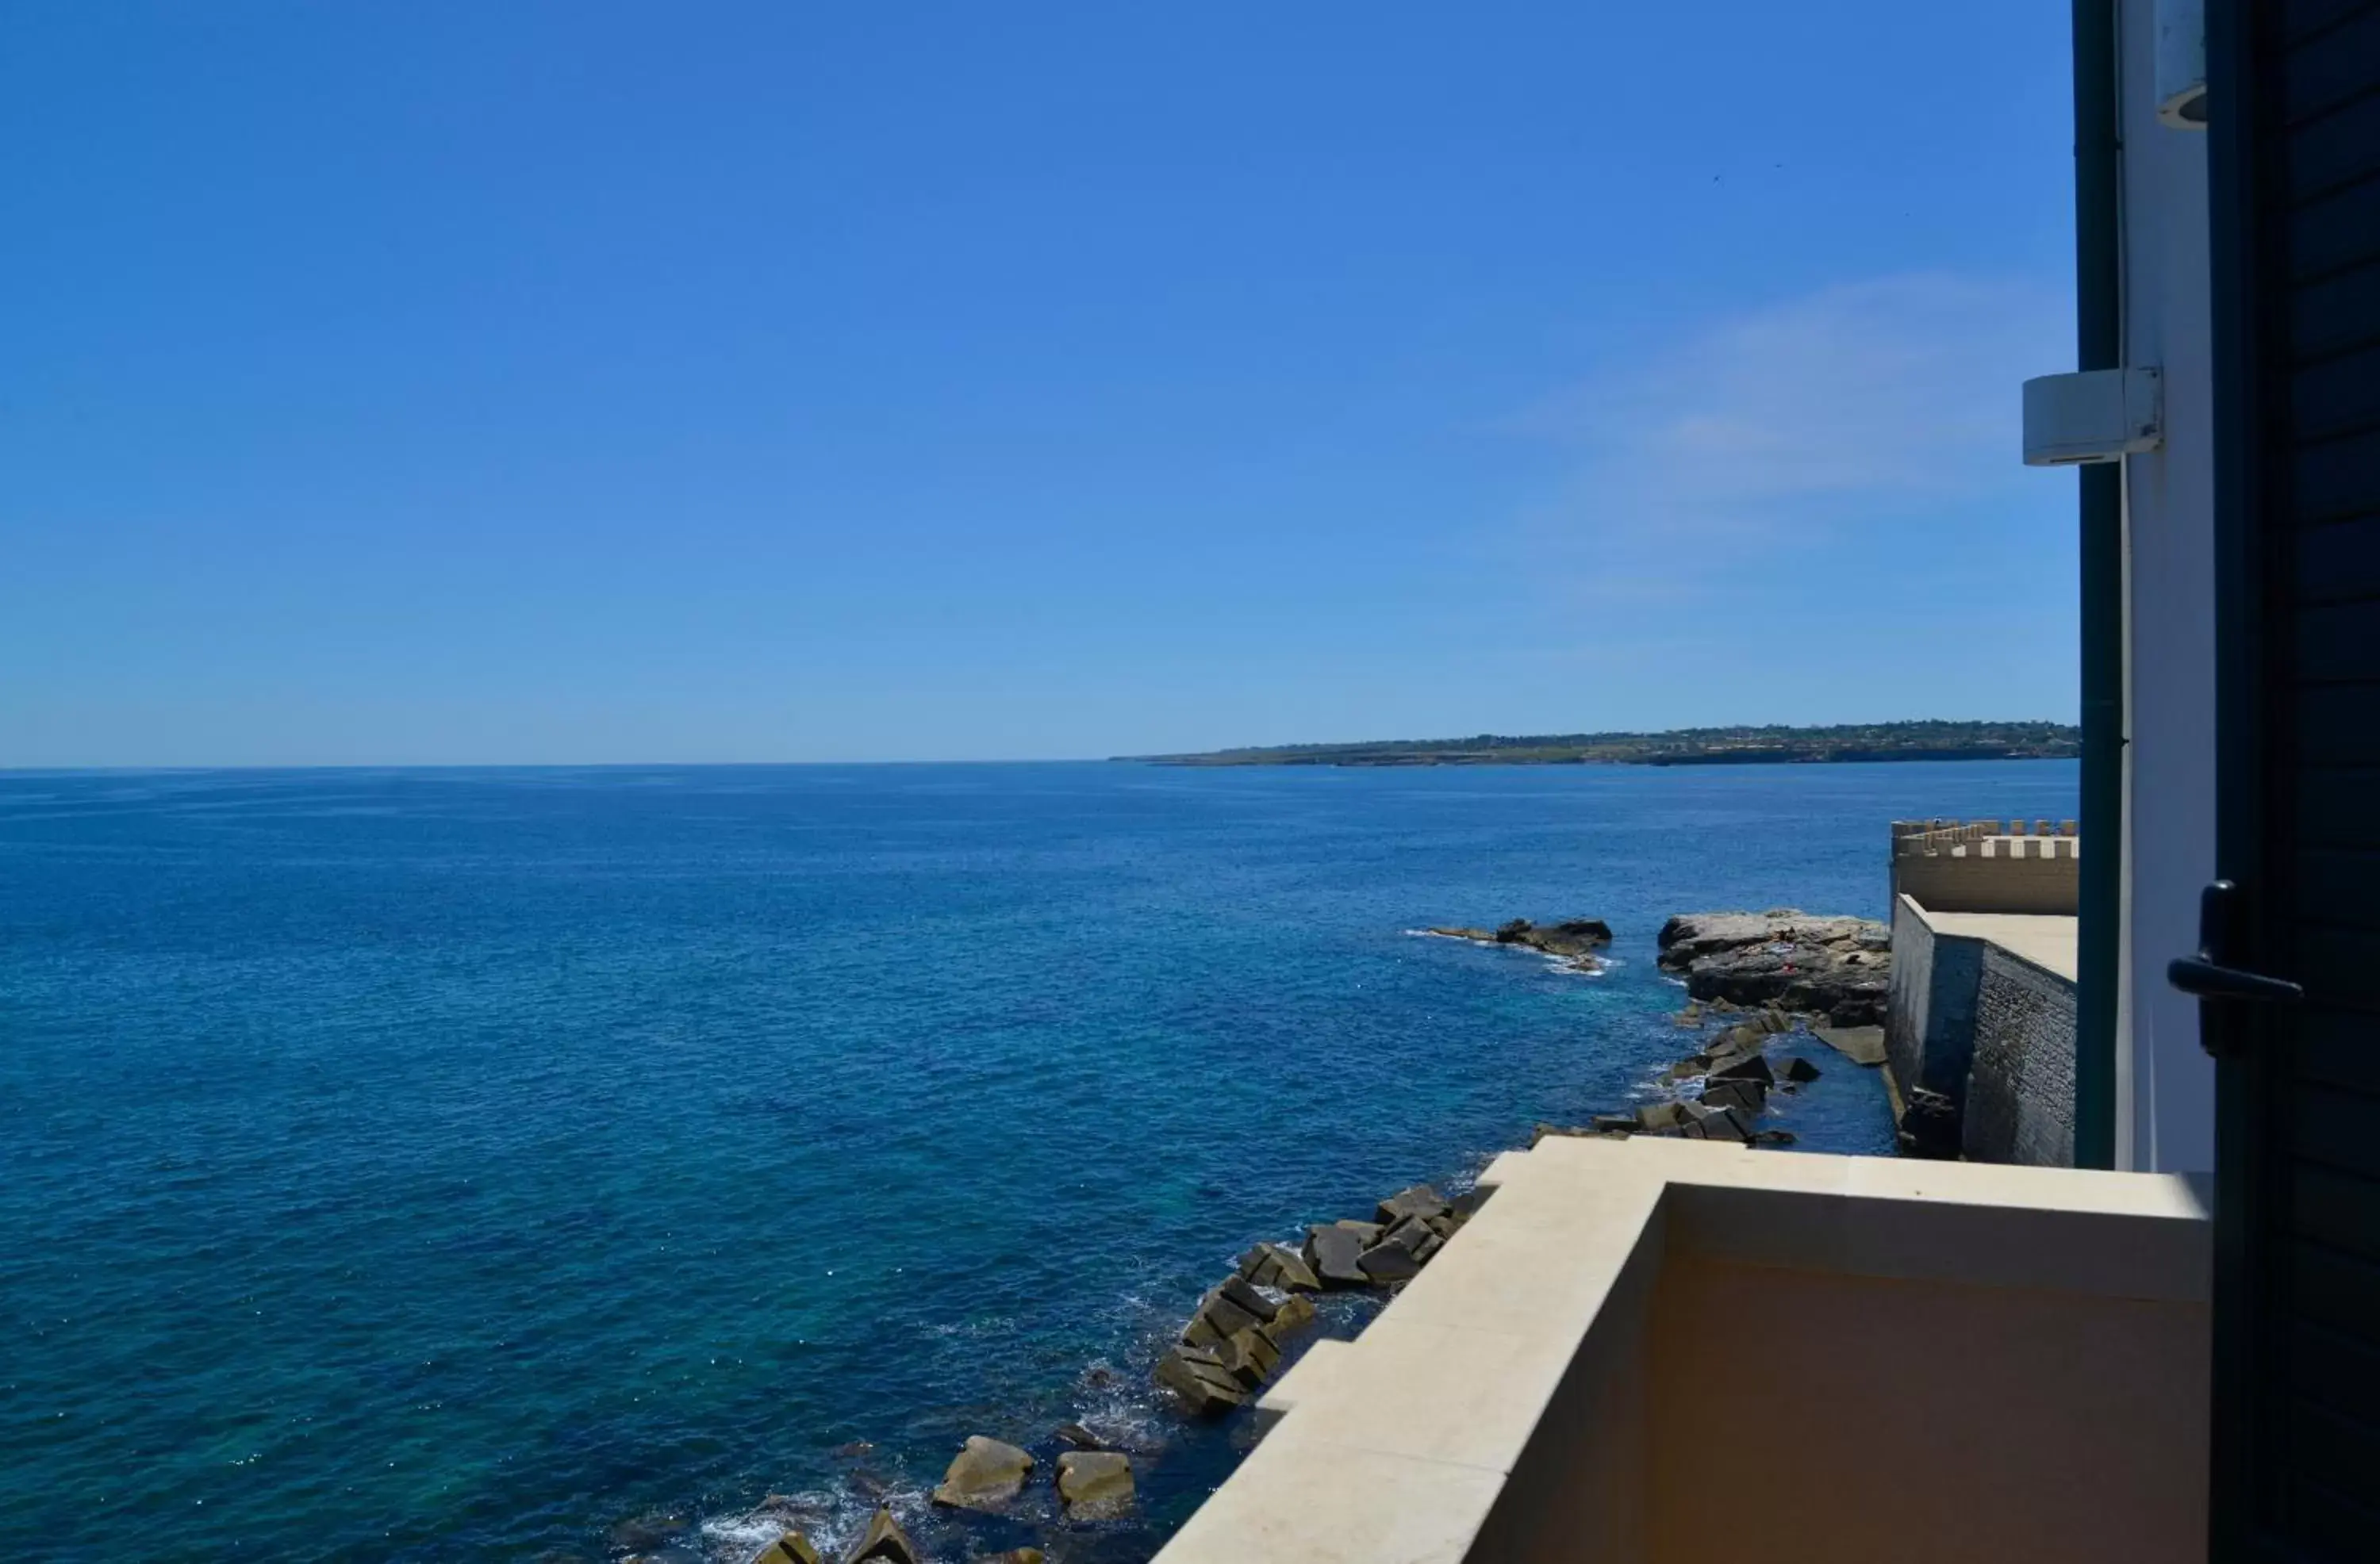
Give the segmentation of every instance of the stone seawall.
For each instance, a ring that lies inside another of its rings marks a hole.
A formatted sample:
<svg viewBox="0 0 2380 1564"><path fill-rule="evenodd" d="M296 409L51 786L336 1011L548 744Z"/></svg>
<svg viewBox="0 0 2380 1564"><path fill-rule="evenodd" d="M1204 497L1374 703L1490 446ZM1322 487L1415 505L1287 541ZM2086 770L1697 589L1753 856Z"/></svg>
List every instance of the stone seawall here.
<svg viewBox="0 0 2380 1564"><path fill-rule="evenodd" d="M2075 1055L2075 986L2071 980L1978 935L1943 932L1906 893L1894 903L1892 986L1887 1005L1886 1051L1896 1094L1902 1151L1911 1156L2070 1167L2073 1154L2072 1095Z"/></svg>
<svg viewBox="0 0 2380 1564"><path fill-rule="evenodd" d="M1994 944L1985 942L1977 994L1973 1056L1964 1104L1961 1146L1968 1159L2066 1167L2073 1165L2076 989L2071 982Z"/></svg>

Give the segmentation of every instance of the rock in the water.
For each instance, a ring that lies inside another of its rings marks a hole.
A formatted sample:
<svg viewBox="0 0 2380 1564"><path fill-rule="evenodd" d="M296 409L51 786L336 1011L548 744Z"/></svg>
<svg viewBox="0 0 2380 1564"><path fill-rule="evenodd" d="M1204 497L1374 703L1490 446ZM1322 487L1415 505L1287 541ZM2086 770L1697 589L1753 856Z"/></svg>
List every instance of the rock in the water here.
<svg viewBox="0 0 2380 1564"><path fill-rule="evenodd" d="M1075 1451L1060 1455L1057 1485L1068 1520L1089 1521L1114 1519L1129 1513L1134 1502L1134 1482L1129 1461L1120 1453Z"/></svg>
<svg viewBox="0 0 2380 1564"><path fill-rule="evenodd" d="M822 1556L803 1532L791 1529L760 1551L751 1564L821 1564Z"/></svg>
<svg viewBox="0 0 2380 1564"><path fill-rule="evenodd" d="M1039 1548L1028 1546L1022 1546L976 1559L975 1564L1046 1564L1046 1554Z"/></svg>
<svg viewBox="0 0 2380 1564"><path fill-rule="evenodd" d="M1790 1146L1795 1144L1798 1138L1792 1132L1781 1129L1766 1129L1758 1132L1755 1138L1756 1144L1774 1146Z"/></svg>
<svg viewBox="0 0 2380 1564"><path fill-rule="evenodd" d="M1597 964L1592 952L1610 942L1611 931L1604 920L1588 918L1570 919L1541 927L1524 918L1514 918L1491 931L1469 927L1433 927L1427 931L1433 935L1528 948L1562 958L1591 971Z"/></svg>
<svg viewBox="0 0 2380 1564"><path fill-rule="evenodd" d="M1384 1242L1364 1252L1358 1260L1359 1267L1369 1280L1377 1286L1410 1279L1418 1274L1420 1267L1411 1251L1399 1244Z"/></svg>
<svg viewBox="0 0 2380 1564"><path fill-rule="evenodd" d="M1250 1328L1235 1333L1216 1352L1223 1369L1245 1388L1254 1389L1273 1374L1280 1363L1281 1352L1269 1334L1259 1329Z"/></svg>
<svg viewBox="0 0 2380 1564"><path fill-rule="evenodd" d="M1384 1228L1390 1228L1410 1218L1425 1218L1446 1212L1450 1205L1429 1185L1415 1185L1378 1203L1375 1220Z"/></svg>
<svg viewBox="0 0 2380 1564"><path fill-rule="evenodd" d="M849 1557L846 1564L861 1564L865 1561L881 1561L885 1564L920 1564L918 1554L888 1509L879 1508L874 1513L859 1546Z"/></svg>
<svg viewBox="0 0 2380 1564"><path fill-rule="evenodd" d="M1639 1127L1639 1121L1633 1114L1599 1114L1592 1116L1588 1128L1592 1134L1601 1135L1630 1134Z"/></svg>
<svg viewBox="0 0 2380 1564"><path fill-rule="evenodd" d="M1289 1333L1313 1322L1317 1315L1316 1306L1309 1298L1293 1293L1282 1303L1270 1322L1264 1328L1267 1335L1278 1341Z"/></svg>
<svg viewBox="0 0 2380 1564"><path fill-rule="evenodd" d="M1349 1218L1340 1220L1333 1224L1342 1229L1354 1232L1366 1248L1378 1243L1384 1229L1382 1224Z"/></svg>
<svg viewBox="0 0 2380 1564"><path fill-rule="evenodd" d="M689 1523L684 1517L661 1513L649 1513L616 1523L611 1530L611 1541L615 1547L638 1552L646 1551L664 1546L688 1529Z"/></svg>
<svg viewBox="0 0 2380 1564"><path fill-rule="evenodd" d="M1816 1036L1827 1044L1856 1063L1877 1067L1885 1062L1886 1055L1884 1030L1880 1024L1852 1026L1821 1026L1814 1029Z"/></svg>
<svg viewBox="0 0 2380 1564"><path fill-rule="evenodd" d="M1775 1077L1765 1056L1755 1053L1715 1066L1708 1073L1712 1081L1743 1080L1755 1082L1765 1087L1774 1084Z"/></svg>
<svg viewBox="0 0 2380 1564"><path fill-rule="evenodd" d="M1685 914L1669 919L1658 936L1660 967L1686 975L1690 995L1696 1000L1777 1008L1779 1016L1764 1024L1774 1027L1787 1011L1822 1012L1839 1026L1880 1024L1890 984L1889 928L1880 923L1852 917L1814 916L1789 908L1764 913Z"/></svg>
<svg viewBox="0 0 2380 1564"><path fill-rule="evenodd" d="M1111 1444L1078 1423L1070 1422L1060 1425L1053 1432L1057 1438L1077 1449L1097 1450L1113 1449Z"/></svg>
<svg viewBox="0 0 2380 1564"><path fill-rule="evenodd" d="M1254 1284L1286 1291L1318 1291L1321 1285L1319 1279L1295 1251L1279 1243L1264 1243L1257 1245L1242 1260L1238 1275Z"/></svg>
<svg viewBox="0 0 2380 1564"><path fill-rule="evenodd" d="M1210 1337L1215 1340L1226 1340L1236 1331L1264 1323L1263 1317L1244 1307L1219 1287L1205 1296L1184 1337L1196 1345L1211 1345ZM1248 1285L1241 1281L1238 1286L1245 1288Z"/></svg>
<svg viewBox="0 0 2380 1564"><path fill-rule="evenodd" d="M1685 1124L1682 1131L1687 1138L1730 1142L1748 1146L1754 1136L1748 1118L1740 1109L1730 1108L1706 1113Z"/></svg>
<svg viewBox="0 0 2380 1564"><path fill-rule="evenodd" d="M1033 1457L1018 1447L980 1436L969 1437L930 1496L934 1503L947 1507L995 1510L1005 1506L1021 1489L1035 1462Z"/></svg>
<svg viewBox="0 0 2380 1564"><path fill-rule="evenodd" d="M1907 1095L1900 1122L1898 1138L1902 1155L1937 1159L1955 1159L1960 1156L1962 1133L1961 1117L1957 1104L1944 1095L1923 1087L1912 1089Z"/></svg>
<svg viewBox="0 0 2380 1564"><path fill-rule="evenodd" d="M1815 1064L1804 1059L1799 1057L1787 1061L1784 1074L1788 1083L1805 1084L1820 1078L1821 1073Z"/></svg>
<svg viewBox="0 0 2380 1564"><path fill-rule="evenodd" d="M1715 1063L1730 1061L1758 1052L1765 1048L1767 1035L1764 1029L1749 1023L1731 1027L1718 1037L1704 1052Z"/></svg>
<svg viewBox="0 0 2380 1564"><path fill-rule="evenodd" d="M1176 1346L1160 1359L1154 1375L1157 1382L1178 1394L1191 1412L1200 1416L1215 1416L1245 1403L1246 1397L1244 1389L1214 1354L1197 1349Z"/></svg>
<svg viewBox="0 0 2380 1564"><path fill-rule="evenodd" d="M1366 1245L1360 1234L1336 1224L1314 1226L1309 1231L1305 1258L1326 1288L1352 1288L1368 1285L1368 1279L1357 1264Z"/></svg>
<svg viewBox="0 0 2380 1564"><path fill-rule="evenodd" d="M1665 1101L1641 1105L1635 1111L1636 1125L1641 1131L1657 1132L1679 1129L1697 1116L1700 1110L1693 1104L1682 1101Z"/></svg>
<svg viewBox="0 0 2380 1564"><path fill-rule="evenodd" d="M1714 1080L1706 1085L1700 1099L1706 1109L1725 1109L1738 1110L1748 1116L1757 1115L1765 1106L1766 1087L1758 1082L1746 1079Z"/></svg>
<svg viewBox="0 0 2380 1564"><path fill-rule="evenodd" d="M1279 1306L1273 1300L1245 1279L1235 1275L1228 1278L1214 1290L1214 1294L1228 1300L1256 1318L1259 1323L1269 1320Z"/></svg>

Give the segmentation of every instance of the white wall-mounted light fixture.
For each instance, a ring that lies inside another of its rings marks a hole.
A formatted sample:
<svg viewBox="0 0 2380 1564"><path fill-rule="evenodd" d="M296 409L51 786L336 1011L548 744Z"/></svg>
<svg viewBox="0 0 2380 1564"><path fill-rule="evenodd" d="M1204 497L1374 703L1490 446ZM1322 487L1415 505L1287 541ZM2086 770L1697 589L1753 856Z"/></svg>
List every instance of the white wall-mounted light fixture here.
<svg viewBox="0 0 2380 1564"><path fill-rule="evenodd" d="M2159 120L2173 128L2204 130L2207 114L2204 22L2205 0L2156 0L2155 87Z"/></svg>
<svg viewBox="0 0 2380 1564"><path fill-rule="evenodd" d="M2138 367L2086 371L2035 378L2023 382L2023 455L2026 465L2052 467L2116 461L2128 455L2154 450L2162 443L2161 370Z"/></svg>

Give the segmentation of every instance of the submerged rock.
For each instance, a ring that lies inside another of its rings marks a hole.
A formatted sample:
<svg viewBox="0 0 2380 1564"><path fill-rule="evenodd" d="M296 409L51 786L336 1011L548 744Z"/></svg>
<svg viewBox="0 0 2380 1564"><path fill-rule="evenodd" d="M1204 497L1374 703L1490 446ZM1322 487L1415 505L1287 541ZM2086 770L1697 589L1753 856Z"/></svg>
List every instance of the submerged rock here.
<svg viewBox="0 0 2380 1564"><path fill-rule="evenodd" d="M1061 1424L1053 1432L1056 1438L1077 1449L1099 1450L1115 1448L1078 1423Z"/></svg>
<svg viewBox="0 0 2380 1564"><path fill-rule="evenodd" d="M881 1561L885 1564L920 1564L920 1558L914 1546L894 1519L889 1509L880 1508L874 1513L857 1548L850 1555L846 1564L861 1564L865 1561Z"/></svg>
<svg viewBox="0 0 2380 1564"><path fill-rule="evenodd" d="M978 1558L975 1564L1046 1564L1046 1556L1040 1548L1022 1546Z"/></svg>
<svg viewBox="0 0 2380 1564"><path fill-rule="evenodd" d="M1135 1493L1133 1474L1128 1459L1120 1453L1078 1451L1059 1456L1057 1487L1068 1520L1091 1521L1113 1519L1128 1513L1133 1507Z"/></svg>
<svg viewBox="0 0 2380 1564"><path fill-rule="evenodd" d="M1035 1463L1033 1456L1014 1446L979 1436L970 1437L930 1495L933 1503L946 1507L995 1510L1003 1507L1018 1494Z"/></svg>
<svg viewBox="0 0 2380 1564"><path fill-rule="evenodd" d="M664 1546L688 1530L691 1522L684 1517L668 1513L650 1512L616 1523L611 1530L610 1538L614 1547L633 1552L643 1552Z"/></svg>

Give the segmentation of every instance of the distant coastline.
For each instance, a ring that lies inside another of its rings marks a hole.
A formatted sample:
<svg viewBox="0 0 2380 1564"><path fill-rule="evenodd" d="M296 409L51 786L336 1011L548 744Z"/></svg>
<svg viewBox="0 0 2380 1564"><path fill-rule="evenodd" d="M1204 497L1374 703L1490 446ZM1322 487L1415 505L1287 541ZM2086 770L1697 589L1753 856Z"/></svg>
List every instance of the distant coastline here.
<svg viewBox="0 0 2380 1564"><path fill-rule="evenodd" d="M1244 747L1199 753L1114 757L1118 762L1191 767L1297 766L1383 767L1463 765L1616 764L1654 766L2046 758L2073 758L2081 754L2080 728L2046 721L1919 721L1802 727L1773 725L1521 736L1484 734L1461 739L1378 741Z"/></svg>

